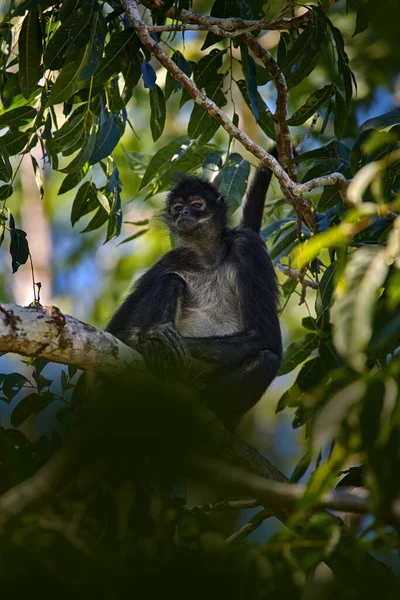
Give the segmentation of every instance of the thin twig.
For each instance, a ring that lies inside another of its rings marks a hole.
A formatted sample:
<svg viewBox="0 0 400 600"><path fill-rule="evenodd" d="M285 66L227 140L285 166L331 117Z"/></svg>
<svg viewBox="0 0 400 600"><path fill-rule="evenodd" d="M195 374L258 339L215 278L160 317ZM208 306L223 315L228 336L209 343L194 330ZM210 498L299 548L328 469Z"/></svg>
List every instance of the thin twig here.
<svg viewBox="0 0 400 600"><path fill-rule="evenodd" d="M237 531L227 538L225 541L226 544L230 544L238 542L244 539L250 535L254 531L267 519L272 516L271 512L265 509L263 509L255 515L243 526Z"/></svg>
<svg viewBox="0 0 400 600"><path fill-rule="evenodd" d="M278 262L276 265L279 271L280 271L288 277L288 280L293 280L298 279L305 287L309 287L313 289L318 289L319 284L315 281L304 279L304 275L301 270L293 269L282 264Z"/></svg>

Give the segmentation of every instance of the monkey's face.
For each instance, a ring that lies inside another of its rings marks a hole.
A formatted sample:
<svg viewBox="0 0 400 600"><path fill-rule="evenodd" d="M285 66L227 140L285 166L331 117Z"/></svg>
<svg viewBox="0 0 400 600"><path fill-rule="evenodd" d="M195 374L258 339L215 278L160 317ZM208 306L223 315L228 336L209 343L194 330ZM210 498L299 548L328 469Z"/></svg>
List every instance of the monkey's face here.
<svg viewBox="0 0 400 600"><path fill-rule="evenodd" d="M190 175L183 175L171 190L167 197L166 202L165 220L173 234L186 242L200 239L204 241L209 237L215 237L215 231L220 233L225 225L226 219L226 204L216 188L210 183Z"/></svg>
<svg viewBox="0 0 400 600"><path fill-rule="evenodd" d="M177 230L181 233L188 233L193 231L198 228L200 224L207 221L211 216L207 203L201 196L193 195L186 198L175 198L170 207L170 213L173 222Z"/></svg>

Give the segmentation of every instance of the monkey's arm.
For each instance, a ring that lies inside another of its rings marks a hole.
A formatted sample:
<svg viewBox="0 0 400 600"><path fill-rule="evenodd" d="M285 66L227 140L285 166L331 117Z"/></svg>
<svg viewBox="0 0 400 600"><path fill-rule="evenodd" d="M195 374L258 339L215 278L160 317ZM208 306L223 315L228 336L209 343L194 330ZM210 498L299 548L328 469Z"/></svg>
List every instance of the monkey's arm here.
<svg viewBox="0 0 400 600"><path fill-rule="evenodd" d="M139 332L142 337L154 327L174 322L177 308L178 299L185 287L185 282L177 273L164 271L157 265L138 280L133 290L118 309L105 329L128 344L135 342L135 332Z"/></svg>
<svg viewBox="0 0 400 600"><path fill-rule="evenodd" d="M265 347L265 343L255 331L242 331L236 334L225 336L201 337L183 337L184 341L189 350L192 357L201 360L208 362L215 363L222 366L229 366L242 363L243 361L256 355L261 349Z"/></svg>

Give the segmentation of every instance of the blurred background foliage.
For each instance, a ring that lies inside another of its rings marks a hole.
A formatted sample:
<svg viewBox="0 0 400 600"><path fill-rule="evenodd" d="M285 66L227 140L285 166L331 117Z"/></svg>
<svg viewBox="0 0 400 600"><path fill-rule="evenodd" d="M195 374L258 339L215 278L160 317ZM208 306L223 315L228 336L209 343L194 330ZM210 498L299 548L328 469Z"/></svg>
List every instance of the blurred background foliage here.
<svg viewBox="0 0 400 600"><path fill-rule="evenodd" d="M320 2L307 29L297 32L262 31L258 39L275 57L290 83L288 114L298 116L290 130L295 145L304 137L317 110L319 117L296 161L299 182L339 170L352 179L367 165L372 165L352 189L353 209L344 206L336 187L317 188L305 195L316 211L318 234L313 236L306 226L299 241L295 217L274 180L268 195L263 235L278 270L283 296L281 318L286 356L280 376L239 430L287 474L308 480L310 473L323 464L329 476L322 478L315 497L330 487L339 470L366 462L367 472L359 470L358 483L367 481L373 491L378 525L370 543L386 549L386 562L393 561L391 531L382 531L379 519L399 492L398 348L400 336L399 295L399 178L400 92L398 36L399 6L395 0ZM239 221L240 202L256 160L209 118L194 110L192 101L139 43L118 2L24 0L2 3L0 144L1 200L7 229L0 253L0 300L26 305L38 298L22 233L26 231L36 281L41 283L40 300L102 329L132 283L171 246L160 217L166 192L177 170L188 170L214 179L228 198L232 223ZM273 121L276 91L260 62L255 63L237 43L207 37L207 32L163 33L161 45L225 111L258 144L267 149L273 145ZM1 426L19 428L33 442L63 433L77 374L39 361L24 368L16 357L1 357L3 393L0 402ZM270 19L282 9L282 1L229 3L195 0L193 10L200 13L251 18L259 7ZM290 578L287 594L297 591L312 563L295 563L297 575ZM252 535L263 541L277 526L269 520ZM305 279L319 285L305 287L291 273L305 267ZM13 429L1 429L3 457L10 435L20 435ZM91 49L93 38L105 45L104 57ZM316 104L314 92L328 86L321 106ZM258 569L282 568L283 581L287 566L273 562ZM286 16L306 9L286 3ZM344 448L339 461L334 453L334 438ZM233 527L233 517L219 524L224 533ZM18 481L30 473L22 458ZM33 388L36 398L20 402ZM167 3L189 9L190 2ZM72 90L78 63L81 76ZM74 117L76 132L67 132ZM238 526L249 515L242 515L234 524ZM363 521L361 531L373 527ZM11 240L19 239L18 252Z"/></svg>

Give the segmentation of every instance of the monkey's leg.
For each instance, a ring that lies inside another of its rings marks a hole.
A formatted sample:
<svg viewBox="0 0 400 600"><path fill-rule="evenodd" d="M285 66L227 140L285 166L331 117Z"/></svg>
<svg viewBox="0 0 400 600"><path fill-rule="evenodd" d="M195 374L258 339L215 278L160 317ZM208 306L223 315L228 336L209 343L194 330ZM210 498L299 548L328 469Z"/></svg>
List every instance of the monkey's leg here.
<svg viewBox="0 0 400 600"><path fill-rule="evenodd" d="M201 391L201 396L206 404L212 409L225 425L229 429L233 431L237 426L244 415L255 405L265 392L276 376L281 364L281 359L274 353L268 350L262 350L257 357L246 361L240 366L229 369L221 369L211 375L208 380L205 389Z"/></svg>

